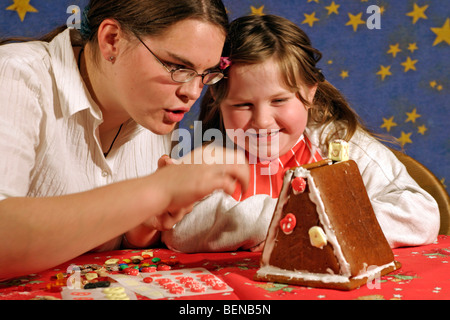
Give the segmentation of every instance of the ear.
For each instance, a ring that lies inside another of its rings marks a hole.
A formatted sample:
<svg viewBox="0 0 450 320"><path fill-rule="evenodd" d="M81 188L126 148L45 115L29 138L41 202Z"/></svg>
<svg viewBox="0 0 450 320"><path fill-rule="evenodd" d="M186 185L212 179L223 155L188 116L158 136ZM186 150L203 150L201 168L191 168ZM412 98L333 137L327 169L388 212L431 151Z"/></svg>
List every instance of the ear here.
<svg viewBox="0 0 450 320"><path fill-rule="evenodd" d="M306 97L307 97L308 102L312 105L314 101L314 99L318 86L318 84L316 84L313 86L308 88Z"/></svg>
<svg viewBox="0 0 450 320"><path fill-rule="evenodd" d="M120 25L116 20L112 19L105 19L100 25L98 29L98 35L97 33L99 49L102 57L106 60L112 62L116 59L120 52L120 48L119 44L121 39L123 39L123 32Z"/></svg>

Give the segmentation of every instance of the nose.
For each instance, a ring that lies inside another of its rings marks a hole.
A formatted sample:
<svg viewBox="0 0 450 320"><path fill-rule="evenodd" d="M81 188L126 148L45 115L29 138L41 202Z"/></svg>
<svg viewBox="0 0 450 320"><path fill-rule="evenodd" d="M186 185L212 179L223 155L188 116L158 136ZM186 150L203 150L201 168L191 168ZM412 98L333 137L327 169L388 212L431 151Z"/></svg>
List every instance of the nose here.
<svg viewBox="0 0 450 320"><path fill-rule="evenodd" d="M255 106L252 116L252 125L254 129L269 129L271 128L274 121L274 119L270 111L270 108L267 108L263 106Z"/></svg>
<svg viewBox="0 0 450 320"><path fill-rule="evenodd" d="M183 102L187 102L191 100L196 100L199 98L204 87L201 76L199 76L188 82L184 83L182 83L177 91L177 94L179 97Z"/></svg>

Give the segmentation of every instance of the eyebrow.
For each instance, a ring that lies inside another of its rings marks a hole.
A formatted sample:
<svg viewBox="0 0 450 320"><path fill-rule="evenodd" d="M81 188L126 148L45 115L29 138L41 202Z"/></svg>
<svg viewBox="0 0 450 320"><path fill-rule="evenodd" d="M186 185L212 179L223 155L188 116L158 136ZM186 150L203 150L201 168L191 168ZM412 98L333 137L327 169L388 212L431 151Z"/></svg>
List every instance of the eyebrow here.
<svg viewBox="0 0 450 320"><path fill-rule="evenodd" d="M180 62L186 66L191 68L194 69L195 69L195 67L194 63L193 63L187 59L180 56L176 54L171 52L167 52L167 53L171 58L176 60ZM208 70L215 69L219 67L220 63L218 63L212 67L205 69Z"/></svg>

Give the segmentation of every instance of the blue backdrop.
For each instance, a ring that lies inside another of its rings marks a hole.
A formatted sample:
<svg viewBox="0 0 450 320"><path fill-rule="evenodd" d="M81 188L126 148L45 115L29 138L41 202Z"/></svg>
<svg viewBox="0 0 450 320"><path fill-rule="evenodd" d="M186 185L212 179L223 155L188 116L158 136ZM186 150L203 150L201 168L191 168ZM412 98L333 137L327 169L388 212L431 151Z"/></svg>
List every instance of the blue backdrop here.
<svg viewBox="0 0 450 320"><path fill-rule="evenodd" d="M371 129L377 132L394 136L400 143L406 153L426 165L445 185L449 183L449 158L450 142L448 129L450 75L450 0L282 0L224 0L231 19L250 14L276 14L291 19L308 33L315 47L322 51L323 55L320 65L327 79L343 92L353 107ZM0 0L0 37L11 36L37 36L47 32L59 25L65 24L71 15L66 9L71 5L78 5L82 10L88 0L66 0L50 1L28 0ZM198 105L195 105L193 112L183 120L182 127L193 130L193 122L197 119Z"/></svg>

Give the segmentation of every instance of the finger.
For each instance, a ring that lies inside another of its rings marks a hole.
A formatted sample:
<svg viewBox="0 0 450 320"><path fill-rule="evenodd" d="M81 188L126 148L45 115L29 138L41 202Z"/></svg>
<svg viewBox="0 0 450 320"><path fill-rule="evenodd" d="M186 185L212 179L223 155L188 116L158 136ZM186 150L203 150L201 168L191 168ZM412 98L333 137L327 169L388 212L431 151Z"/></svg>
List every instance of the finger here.
<svg viewBox="0 0 450 320"><path fill-rule="evenodd" d="M163 155L163 157L162 155L158 161L158 168L162 168L167 165L167 161L171 159L170 158L168 155Z"/></svg>
<svg viewBox="0 0 450 320"><path fill-rule="evenodd" d="M244 191L246 191L248 187L249 183L250 175L250 167L247 165L238 164L240 165L226 165L225 168L225 175L227 175L231 180L231 182L235 182L236 180L241 184L243 192ZM230 183L230 181L227 182Z"/></svg>

